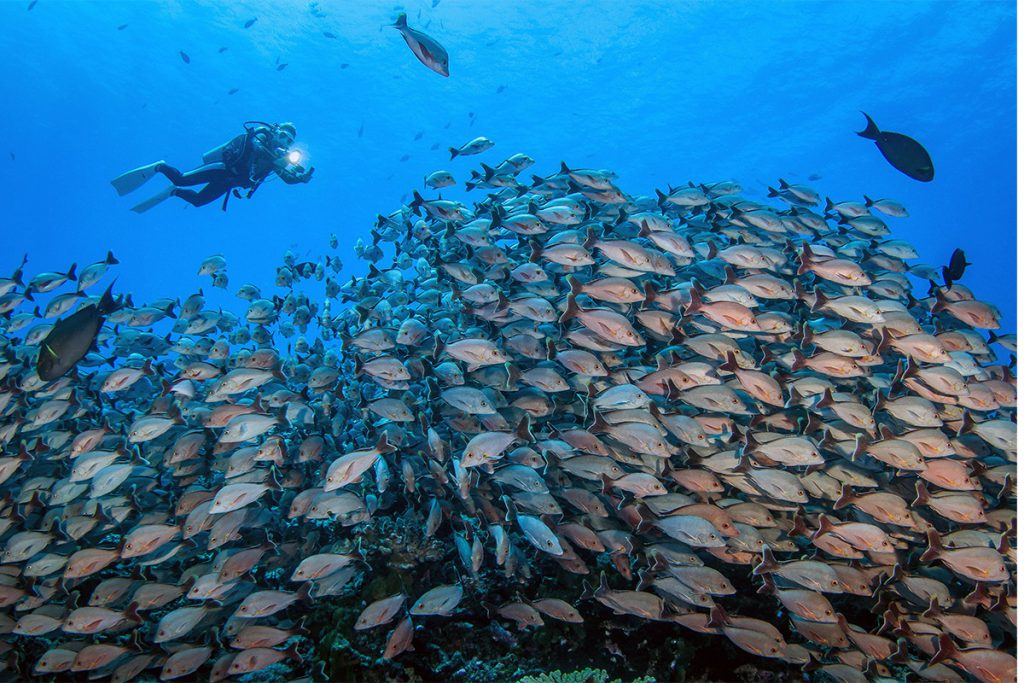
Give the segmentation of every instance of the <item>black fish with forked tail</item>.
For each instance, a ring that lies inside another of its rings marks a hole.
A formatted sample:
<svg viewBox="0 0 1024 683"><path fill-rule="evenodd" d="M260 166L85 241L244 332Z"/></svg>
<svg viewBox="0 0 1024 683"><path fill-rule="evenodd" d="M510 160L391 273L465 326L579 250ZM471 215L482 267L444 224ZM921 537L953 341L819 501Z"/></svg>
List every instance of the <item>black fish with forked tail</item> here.
<svg viewBox="0 0 1024 683"><path fill-rule="evenodd" d="M967 262L964 250L960 248L956 248L950 258L949 265L942 267L942 274L945 286L948 290L953 283L962 278L966 269L971 263Z"/></svg>
<svg viewBox="0 0 1024 683"><path fill-rule="evenodd" d="M42 381L50 381L64 375L85 356L93 345L107 315L119 309L122 304L111 295L112 282L98 302L84 307L56 323L41 344L36 365L37 373Z"/></svg>
<svg viewBox="0 0 1024 683"><path fill-rule="evenodd" d="M880 130L871 118L866 113L862 112L867 120L866 130L856 133L860 136L875 141L876 145L890 164L898 170L912 178L924 182L928 182L934 179L934 167L928 151L918 142L909 136L898 133Z"/></svg>

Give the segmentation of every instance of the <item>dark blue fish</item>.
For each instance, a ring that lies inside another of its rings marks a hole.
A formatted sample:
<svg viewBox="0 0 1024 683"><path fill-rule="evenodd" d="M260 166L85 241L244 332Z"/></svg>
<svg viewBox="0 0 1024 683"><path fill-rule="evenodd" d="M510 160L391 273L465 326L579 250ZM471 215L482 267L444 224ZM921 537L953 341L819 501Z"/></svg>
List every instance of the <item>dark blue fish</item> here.
<svg viewBox="0 0 1024 683"><path fill-rule="evenodd" d="M815 173L813 173L808 176L808 181L814 181L821 180L823 176L819 174Z"/></svg>
<svg viewBox="0 0 1024 683"><path fill-rule="evenodd" d="M110 284L98 303L89 305L62 319L57 321L40 345L36 365L37 373L42 380L49 381L62 376L74 367L91 349L107 315L120 307L119 302L115 301L111 294L113 283Z"/></svg>
<svg viewBox="0 0 1024 683"><path fill-rule="evenodd" d="M337 37L336 35L330 32L326 31L323 32L324 37L331 39L336 39Z"/></svg>
<svg viewBox="0 0 1024 683"><path fill-rule="evenodd" d="M862 112L867 120L866 130L856 133L860 136L875 141L876 145L890 164L896 169L914 179L924 182L928 182L934 179L934 167L928 151L918 142L908 136L898 133L880 130L867 113Z"/></svg>
<svg viewBox="0 0 1024 683"><path fill-rule="evenodd" d="M347 63L342 63L340 66L341 69L345 69L348 68L349 64Z"/></svg>
<svg viewBox="0 0 1024 683"><path fill-rule="evenodd" d="M289 63L283 63L278 65L276 69L277 71L281 71L287 67Z"/></svg>
<svg viewBox="0 0 1024 683"><path fill-rule="evenodd" d="M233 95L237 93L240 90L237 88L233 88L229 90L227 94L229 95Z"/></svg>
<svg viewBox="0 0 1024 683"><path fill-rule="evenodd" d="M28 4L27 11L31 11L36 5L37 4L37 0L33 0Z"/></svg>
<svg viewBox="0 0 1024 683"><path fill-rule="evenodd" d="M226 47L222 47L218 49L218 54L222 54L224 52L228 50L228 48Z"/></svg>
<svg viewBox="0 0 1024 683"><path fill-rule="evenodd" d="M952 254L948 266L942 266L942 274L945 286L948 290L954 282L962 278L965 272L966 267L973 264L966 261L966 256L964 250L960 248L956 248Z"/></svg>
<svg viewBox="0 0 1024 683"><path fill-rule="evenodd" d="M360 127L359 127L357 136L361 138L363 135L365 123L361 123Z"/></svg>
<svg viewBox="0 0 1024 683"><path fill-rule="evenodd" d="M257 21L258 19L259 18L255 17L251 19L247 21L246 21L243 27L244 29L248 29L254 25Z"/></svg>
<svg viewBox="0 0 1024 683"><path fill-rule="evenodd" d="M441 0L432 0L432 8L436 8L440 3Z"/></svg>
<svg viewBox="0 0 1024 683"><path fill-rule="evenodd" d="M123 24L117 27L118 32L119 31L121 31L127 28L128 24Z"/></svg>
<svg viewBox="0 0 1024 683"><path fill-rule="evenodd" d="M434 143L431 147L430 149L433 151L439 149L440 145L440 143Z"/></svg>
<svg viewBox="0 0 1024 683"><path fill-rule="evenodd" d="M497 89L496 90L496 94L500 94L501 93L506 89L506 85L499 85Z"/></svg>
<svg viewBox="0 0 1024 683"><path fill-rule="evenodd" d="M424 131L418 131L414 137L414 140L419 140L423 137L424 133Z"/></svg>
<svg viewBox="0 0 1024 683"><path fill-rule="evenodd" d="M14 161L16 160L15 154L12 150L12 152L9 152L11 160Z"/></svg>
<svg viewBox="0 0 1024 683"><path fill-rule="evenodd" d="M188 64L192 61L191 60L188 54L187 55L184 51L180 51L179 53L181 58L184 62L184 63Z"/></svg>
<svg viewBox="0 0 1024 683"><path fill-rule="evenodd" d="M404 154L400 159L400 162L404 162L409 160L412 157L408 154Z"/></svg>

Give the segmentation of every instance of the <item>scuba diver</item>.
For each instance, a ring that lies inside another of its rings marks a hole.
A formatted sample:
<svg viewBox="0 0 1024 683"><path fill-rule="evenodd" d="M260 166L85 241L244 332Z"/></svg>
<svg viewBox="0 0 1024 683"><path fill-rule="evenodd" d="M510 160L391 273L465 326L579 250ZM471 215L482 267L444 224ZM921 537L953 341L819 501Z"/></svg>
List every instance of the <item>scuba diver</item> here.
<svg viewBox="0 0 1024 683"><path fill-rule="evenodd" d="M157 162L135 169L115 178L111 183L121 197L139 188L158 173L165 175L172 185L131 209L137 213L145 212L172 196L176 196L197 207L206 205L223 196L222 210L226 210L228 200L232 193L237 197L250 198L263 182L273 173L289 184L308 183L315 169L301 166L302 156L300 152L291 148L295 141L296 131L294 124L288 122L273 124L256 121L244 123L245 132L202 155L204 165L184 173L162 161ZM185 188L197 185L206 185L198 191ZM247 190L247 194L240 193L239 189Z"/></svg>

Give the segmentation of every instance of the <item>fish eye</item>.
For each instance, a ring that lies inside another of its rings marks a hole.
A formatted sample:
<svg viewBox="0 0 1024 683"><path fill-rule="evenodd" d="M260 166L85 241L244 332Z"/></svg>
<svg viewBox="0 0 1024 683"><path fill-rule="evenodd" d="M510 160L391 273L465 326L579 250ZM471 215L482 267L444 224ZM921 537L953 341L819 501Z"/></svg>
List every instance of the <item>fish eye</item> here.
<svg viewBox="0 0 1024 683"><path fill-rule="evenodd" d="M834 586L839 586L838 581L833 580L832 582L831 580L831 585Z"/></svg>

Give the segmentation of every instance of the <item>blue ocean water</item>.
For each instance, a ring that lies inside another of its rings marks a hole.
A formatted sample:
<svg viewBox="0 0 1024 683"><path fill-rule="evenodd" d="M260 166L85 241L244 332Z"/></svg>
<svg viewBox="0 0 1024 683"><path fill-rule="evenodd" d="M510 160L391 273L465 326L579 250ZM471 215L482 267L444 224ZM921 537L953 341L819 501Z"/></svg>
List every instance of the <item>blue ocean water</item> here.
<svg viewBox="0 0 1024 683"><path fill-rule="evenodd" d="M428 172L446 167L463 181L479 161L496 163L516 151L533 155L539 175L555 171L563 158L571 165L615 169L627 192L645 194L689 181L739 180L754 198L765 199L768 183L808 181L834 200L889 197L903 201L912 217L890 220L895 237L916 244L923 261L940 266L959 245L973 264L963 282L1003 311L1003 331L1015 331L1015 7L1011 1L865 2L656 2L604 0L570 5L549 2L483 3L461 0L406 2L76 2L1 2L4 122L0 152L0 184L4 195L0 273L8 274L28 251L28 274L96 261L111 248L120 260L118 290L134 292L137 302L161 296L184 296L205 284L212 305L240 306L231 296L244 281L272 287L273 268L286 250L321 254L330 232L339 234L346 275L366 272L350 250L358 237L366 237L376 215L396 209ZM125 170L160 158L187 169L207 150L240 132L243 120L293 121L316 174L309 185L268 184L250 201L232 200L226 214L215 204L197 210L174 199L141 216L128 207L161 187L159 178L130 198L118 198L108 181ZM937 168L934 182L918 183L889 166L872 143L853 134L863 128L863 109L884 129L910 134L928 147ZM451 55L451 78L445 79L419 64L390 23L404 9L411 25L439 39ZM210 293L209 281L195 274L201 258L224 253L231 281L227 291ZM449 162L446 148L485 134L498 144L485 155ZM466 199L461 183L443 195Z"/></svg>

